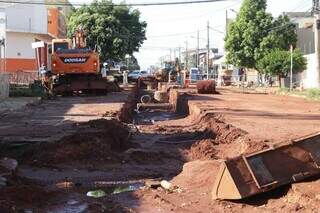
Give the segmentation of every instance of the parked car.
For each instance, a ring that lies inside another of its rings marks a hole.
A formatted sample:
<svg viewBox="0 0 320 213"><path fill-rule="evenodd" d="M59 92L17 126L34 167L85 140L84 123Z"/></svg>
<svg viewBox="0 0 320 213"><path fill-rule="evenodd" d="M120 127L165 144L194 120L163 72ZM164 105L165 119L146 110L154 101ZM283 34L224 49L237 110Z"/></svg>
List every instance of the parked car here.
<svg viewBox="0 0 320 213"><path fill-rule="evenodd" d="M143 77L147 77L149 75L147 71L140 70L136 70L131 72L128 74L128 79L131 80L135 81L139 79L137 78Z"/></svg>

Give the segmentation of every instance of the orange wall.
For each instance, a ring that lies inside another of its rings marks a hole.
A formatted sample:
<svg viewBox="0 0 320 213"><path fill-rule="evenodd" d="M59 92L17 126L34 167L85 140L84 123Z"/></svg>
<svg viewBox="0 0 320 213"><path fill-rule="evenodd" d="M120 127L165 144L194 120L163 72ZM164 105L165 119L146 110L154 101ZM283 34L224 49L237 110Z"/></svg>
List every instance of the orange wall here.
<svg viewBox="0 0 320 213"><path fill-rule="evenodd" d="M4 61L5 63L6 61L6 72L10 72L25 71L37 71L37 64L36 59L18 59L8 58L6 59L0 59L0 63L1 63L3 68Z"/></svg>
<svg viewBox="0 0 320 213"><path fill-rule="evenodd" d="M48 11L48 33L56 37L58 37L59 32L58 29L58 15L59 13L57 8L49 8Z"/></svg>
<svg viewBox="0 0 320 213"><path fill-rule="evenodd" d="M49 8L48 11L48 33L52 35L57 38L65 38L66 36L66 21L64 15L56 8Z"/></svg>

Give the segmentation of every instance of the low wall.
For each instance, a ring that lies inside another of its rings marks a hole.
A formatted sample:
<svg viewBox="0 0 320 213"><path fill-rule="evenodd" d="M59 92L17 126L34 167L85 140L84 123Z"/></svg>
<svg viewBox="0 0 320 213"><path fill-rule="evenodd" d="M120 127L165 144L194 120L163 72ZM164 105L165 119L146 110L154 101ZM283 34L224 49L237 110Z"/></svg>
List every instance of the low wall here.
<svg viewBox="0 0 320 213"><path fill-rule="evenodd" d="M9 88L10 82L9 84L10 79L10 75L8 74L0 74L0 99L3 99L9 97Z"/></svg>
<svg viewBox="0 0 320 213"><path fill-rule="evenodd" d="M171 104L172 108L173 111L182 114L189 114L188 101L187 96L189 96L185 93L175 89L171 89L169 93L169 103Z"/></svg>

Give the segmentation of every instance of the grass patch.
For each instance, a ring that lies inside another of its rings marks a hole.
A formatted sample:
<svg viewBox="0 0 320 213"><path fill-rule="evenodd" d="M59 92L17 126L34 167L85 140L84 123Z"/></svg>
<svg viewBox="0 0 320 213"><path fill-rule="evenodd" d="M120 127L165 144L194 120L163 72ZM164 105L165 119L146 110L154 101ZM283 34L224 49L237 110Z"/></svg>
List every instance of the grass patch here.
<svg viewBox="0 0 320 213"><path fill-rule="evenodd" d="M320 100L320 89L308 89L307 91L306 89L307 95L307 97L310 99L316 100Z"/></svg>
<svg viewBox="0 0 320 213"><path fill-rule="evenodd" d="M10 97L43 97L46 93L45 94L45 90L40 84L36 83L32 83L34 84L26 85L10 85L10 89L9 94Z"/></svg>
<svg viewBox="0 0 320 213"><path fill-rule="evenodd" d="M278 96L279 95L286 95L298 97L306 98L306 99L319 101L320 99L320 89L314 88L316 89L307 89L303 91L299 91L295 90L291 91L290 90L289 88L282 88L277 91Z"/></svg>

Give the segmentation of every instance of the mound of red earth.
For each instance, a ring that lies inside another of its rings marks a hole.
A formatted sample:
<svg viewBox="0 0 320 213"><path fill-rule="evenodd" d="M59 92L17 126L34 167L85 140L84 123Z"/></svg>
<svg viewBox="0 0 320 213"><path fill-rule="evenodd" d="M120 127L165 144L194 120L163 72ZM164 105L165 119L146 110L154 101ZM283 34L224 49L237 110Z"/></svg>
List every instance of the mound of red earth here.
<svg viewBox="0 0 320 213"><path fill-rule="evenodd" d="M248 134L248 133L241 129L235 127L229 124L224 123L222 120L217 118L210 114L205 116L204 116L200 122L202 124L207 127L208 130L212 132L215 136L215 139L216 143L221 144L227 144L235 142L238 139Z"/></svg>
<svg viewBox="0 0 320 213"><path fill-rule="evenodd" d="M215 148L215 141L211 139L205 139L207 140L202 140L192 145L189 151L188 152L188 158L190 158L190 160L211 160L216 159L217 150Z"/></svg>
<svg viewBox="0 0 320 213"><path fill-rule="evenodd" d="M216 92L216 84L214 80L209 80L205 81L198 81L196 87L197 85L197 90L198 94L215 94Z"/></svg>
<svg viewBox="0 0 320 213"><path fill-rule="evenodd" d="M269 146L263 141L252 140L248 134L248 133L243 130L229 124L224 123L222 118L217 117L213 114L207 114L202 117L197 125L197 127L201 126L206 128L205 133L213 136L207 137L208 139L198 141L198 142L192 145L190 149L185 152L185 154L188 160L214 160L222 158L231 158L243 154L249 154L254 152L263 150L268 148Z"/></svg>
<svg viewBox="0 0 320 213"><path fill-rule="evenodd" d="M76 133L69 136L64 137L60 140L54 143L42 145L37 149L33 155L33 160L37 160L35 162L47 164L71 162L75 161L86 162L86 161L91 162L106 160L109 162L116 162L120 160L119 154L133 146L129 141L131 135L128 129L123 124L116 120L110 120L101 119L97 120L91 121L80 125Z"/></svg>

